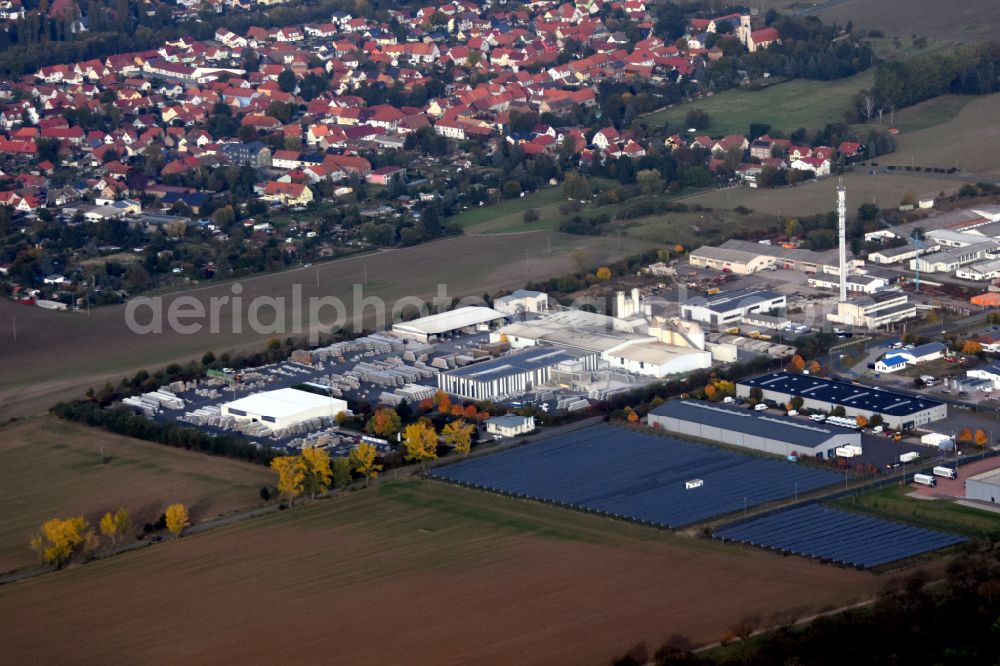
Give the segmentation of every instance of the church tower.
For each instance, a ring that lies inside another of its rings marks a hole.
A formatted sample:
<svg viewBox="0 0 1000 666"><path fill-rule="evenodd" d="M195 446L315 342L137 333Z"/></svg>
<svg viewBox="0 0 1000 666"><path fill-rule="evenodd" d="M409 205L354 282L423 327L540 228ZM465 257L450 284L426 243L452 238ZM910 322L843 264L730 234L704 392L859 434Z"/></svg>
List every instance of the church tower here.
<svg viewBox="0 0 1000 666"><path fill-rule="evenodd" d="M749 14L742 14L740 17L740 24L737 30L737 36L744 47L750 50L750 41L751 27L750 20L751 18Z"/></svg>

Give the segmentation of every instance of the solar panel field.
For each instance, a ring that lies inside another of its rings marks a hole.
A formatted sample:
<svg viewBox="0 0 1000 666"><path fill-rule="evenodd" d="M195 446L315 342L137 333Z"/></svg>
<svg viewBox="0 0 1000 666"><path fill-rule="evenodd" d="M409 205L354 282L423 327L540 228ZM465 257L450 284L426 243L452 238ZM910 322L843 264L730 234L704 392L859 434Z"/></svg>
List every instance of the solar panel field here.
<svg viewBox="0 0 1000 666"><path fill-rule="evenodd" d="M464 461L436 469L429 475L438 479L497 492L542 501L667 528L682 527L748 508L832 485L841 479L838 474L657 435L606 425L598 425L492 455ZM687 481L702 480L702 485L688 489Z"/></svg>
<svg viewBox="0 0 1000 666"><path fill-rule="evenodd" d="M722 540L733 541L860 568L872 568L964 542L964 537L874 518L814 504L808 504L735 524L716 531L714 536Z"/></svg>

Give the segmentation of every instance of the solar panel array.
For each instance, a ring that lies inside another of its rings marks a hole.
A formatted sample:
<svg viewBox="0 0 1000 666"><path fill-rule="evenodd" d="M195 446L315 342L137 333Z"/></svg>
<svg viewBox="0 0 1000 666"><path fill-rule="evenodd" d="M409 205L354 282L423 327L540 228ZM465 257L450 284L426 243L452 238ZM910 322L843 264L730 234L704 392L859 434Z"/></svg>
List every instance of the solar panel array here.
<svg viewBox="0 0 1000 666"><path fill-rule="evenodd" d="M840 482L839 474L771 459L755 457L712 447L607 425L597 425L489 456L467 460L433 470L432 477L502 493L544 501L669 528L680 527L775 500L789 497ZM704 482L699 488L685 489L685 483L699 478Z"/></svg>
<svg viewBox="0 0 1000 666"><path fill-rule="evenodd" d="M963 542L965 538L955 535L906 525L815 504L809 504L738 523L716 531L714 536L722 540L739 542L798 555L817 558L835 563L864 568L871 568Z"/></svg>

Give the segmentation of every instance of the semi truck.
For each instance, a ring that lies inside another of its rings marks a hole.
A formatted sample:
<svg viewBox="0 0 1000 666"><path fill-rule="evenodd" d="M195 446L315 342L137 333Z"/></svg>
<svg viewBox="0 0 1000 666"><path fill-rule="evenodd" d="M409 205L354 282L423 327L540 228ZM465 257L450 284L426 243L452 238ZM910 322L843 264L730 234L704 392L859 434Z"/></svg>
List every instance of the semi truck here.
<svg viewBox="0 0 1000 666"><path fill-rule="evenodd" d="M938 484L935 477L931 475L921 474L915 474L913 478L913 482L919 484L934 487Z"/></svg>
<svg viewBox="0 0 1000 666"><path fill-rule="evenodd" d="M915 452L908 452L900 455L899 458L900 462L906 463L911 462L915 460L920 457L919 453Z"/></svg>
<svg viewBox="0 0 1000 666"><path fill-rule="evenodd" d="M935 466L932 471L933 475L951 479L957 479L957 471L956 469L944 466Z"/></svg>

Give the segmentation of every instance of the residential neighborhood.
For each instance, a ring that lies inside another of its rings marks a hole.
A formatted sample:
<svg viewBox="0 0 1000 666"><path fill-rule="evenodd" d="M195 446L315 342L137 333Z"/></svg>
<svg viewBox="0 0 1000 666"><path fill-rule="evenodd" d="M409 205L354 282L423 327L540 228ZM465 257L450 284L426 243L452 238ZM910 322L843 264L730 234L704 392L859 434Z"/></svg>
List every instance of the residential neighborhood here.
<svg viewBox="0 0 1000 666"><path fill-rule="evenodd" d="M86 279L81 262L112 256L113 271L105 275L91 273L88 300L110 303L168 280L201 280L339 256L373 245L409 245L462 230L448 221L463 210L521 196L558 183L570 170L634 183L638 169L660 170L667 189L742 184L761 188L828 176L835 167L865 154L858 140L812 146L768 134L714 136L641 123L641 114L687 98L696 98L726 84L733 64L759 68L767 49L783 49L778 26L802 26L774 13L739 12L707 19L677 13L668 5L590 0L575 3L539 2L514 6L463 2L412 10L336 11L318 22L235 31L221 26L207 39L171 38L149 49L45 66L7 81L0 90L0 200L4 236L18 229L0 255L7 290L28 299L46 295L73 306ZM68 284L42 294L38 278L57 269L67 274ZM61 229L73 228L90 242L71 249L60 242ZM260 249L265 261L232 261L239 247ZM809 48L819 47L838 33L813 26ZM863 46L840 41L843 57L870 57ZM293 225L283 210L308 207ZM141 262L118 260L135 248ZM26 250L47 235L41 253Z"/></svg>

